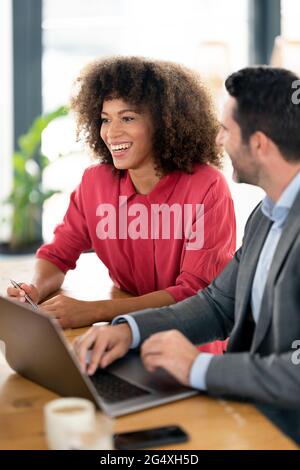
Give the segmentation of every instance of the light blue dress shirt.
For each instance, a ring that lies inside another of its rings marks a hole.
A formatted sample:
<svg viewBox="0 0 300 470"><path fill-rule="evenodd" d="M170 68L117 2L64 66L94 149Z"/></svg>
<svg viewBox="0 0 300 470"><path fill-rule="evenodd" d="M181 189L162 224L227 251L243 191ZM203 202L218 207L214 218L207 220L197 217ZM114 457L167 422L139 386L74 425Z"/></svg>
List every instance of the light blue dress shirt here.
<svg viewBox="0 0 300 470"><path fill-rule="evenodd" d="M263 201L261 209L265 216L269 218L273 223L266 239L259 258L253 282L251 297L251 304L253 317L256 323L257 323L259 317L262 299L270 267L288 215L289 211L293 204L300 189L300 173L298 173L284 191L275 205L268 195Z"/></svg>
<svg viewBox="0 0 300 470"><path fill-rule="evenodd" d="M273 223L263 246L258 262L253 282L251 296L251 304L254 321L257 323L259 317L262 299L270 267L283 229L290 210L300 190L300 171L293 179L281 195L276 205L267 195L263 201L261 209L265 216L269 218ZM190 385L194 388L201 390L206 390L207 386L206 381L206 374L210 363L214 356L212 353L200 353L195 360L191 368L190 375ZM128 315L124 315L114 318L112 325L123 321L127 321L131 329L133 338L131 348L135 348L139 346L140 342L140 334L138 326L133 316Z"/></svg>

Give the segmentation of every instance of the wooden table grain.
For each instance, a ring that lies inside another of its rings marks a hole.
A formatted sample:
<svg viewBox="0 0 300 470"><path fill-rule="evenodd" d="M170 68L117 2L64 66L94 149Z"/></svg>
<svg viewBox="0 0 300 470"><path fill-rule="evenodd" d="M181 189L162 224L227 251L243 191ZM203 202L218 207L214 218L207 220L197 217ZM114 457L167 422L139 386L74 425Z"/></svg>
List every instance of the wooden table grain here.
<svg viewBox="0 0 300 470"><path fill-rule="evenodd" d="M253 449L297 449L296 445L251 405L237 402L214 399L204 395L194 397L115 419L114 426L115 432L122 432L171 424L180 424L190 436L189 441L181 444L163 446L164 449ZM43 421L43 406L49 401L58 397L54 393L16 374L8 365L3 354L0 353L0 449L47 449ZM63 289L66 294L82 300L90 300L126 297L128 294L113 288L106 269L93 253L80 256L76 270L67 274ZM0 294L4 296L10 277L18 281L30 281L34 260L32 256L13 259L5 258L0 260ZM76 337L84 332L85 328L64 331L66 336L71 343Z"/></svg>

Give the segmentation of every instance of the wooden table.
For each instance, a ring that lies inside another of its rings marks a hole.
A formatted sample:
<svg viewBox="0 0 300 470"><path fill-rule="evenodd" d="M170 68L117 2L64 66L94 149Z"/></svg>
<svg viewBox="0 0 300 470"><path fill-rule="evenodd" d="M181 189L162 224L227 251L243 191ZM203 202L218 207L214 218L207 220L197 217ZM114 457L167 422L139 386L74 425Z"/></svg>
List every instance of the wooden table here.
<svg viewBox="0 0 300 470"><path fill-rule="evenodd" d="M122 432L168 424L180 424L190 435L189 442L163 447L168 449L298 449L295 444L285 436L251 405L214 399L202 395L115 419L115 432ZM4 356L0 352L0 449L47 449L43 426L43 406L50 400L55 399L57 395L16 374L6 363ZM75 271L68 273L63 287L66 294L84 300L104 299L129 295L112 287L107 271L94 254L83 254ZM4 295L10 277L19 281L30 281L34 261L33 257L22 257L17 259L0 259L0 294ZM66 337L71 341L86 329L65 330Z"/></svg>

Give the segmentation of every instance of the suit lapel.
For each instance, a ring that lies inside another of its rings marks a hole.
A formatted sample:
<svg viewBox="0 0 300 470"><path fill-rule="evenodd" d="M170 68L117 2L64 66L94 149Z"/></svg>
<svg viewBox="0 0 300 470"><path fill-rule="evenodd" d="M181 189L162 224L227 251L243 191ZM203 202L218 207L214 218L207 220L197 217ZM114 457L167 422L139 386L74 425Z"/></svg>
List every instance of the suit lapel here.
<svg viewBox="0 0 300 470"><path fill-rule="evenodd" d="M251 238L245 247L245 251L243 255L243 259L240 265L236 294L236 314L240 324L248 310L251 290L254 276L260 253L270 228L271 224L270 220L262 214L255 229L251 235Z"/></svg>
<svg viewBox="0 0 300 470"><path fill-rule="evenodd" d="M251 350L255 351L260 345L267 332L270 323L272 318L273 311L274 289L275 282L291 248L295 239L299 233L300 229L300 192L290 210L290 211L272 261L262 300L262 304L258 322L255 331L253 343Z"/></svg>

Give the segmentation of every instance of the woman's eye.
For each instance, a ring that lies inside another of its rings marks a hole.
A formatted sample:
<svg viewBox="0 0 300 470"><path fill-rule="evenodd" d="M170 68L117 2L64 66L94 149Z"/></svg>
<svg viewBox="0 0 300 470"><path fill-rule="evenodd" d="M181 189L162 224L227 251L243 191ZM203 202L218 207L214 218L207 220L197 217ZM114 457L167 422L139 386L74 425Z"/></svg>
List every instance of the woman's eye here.
<svg viewBox="0 0 300 470"><path fill-rule="evenodd" d="M129 122L134 120L134 117L127 116L123 116L123 120L126 122Z"/></svg>
<svg viewBox="0 0 300 470"><path fill-rule="evenodd" d="M104 124L108 123L108 119L106 118L101 118L101 123Z"/></svg>

